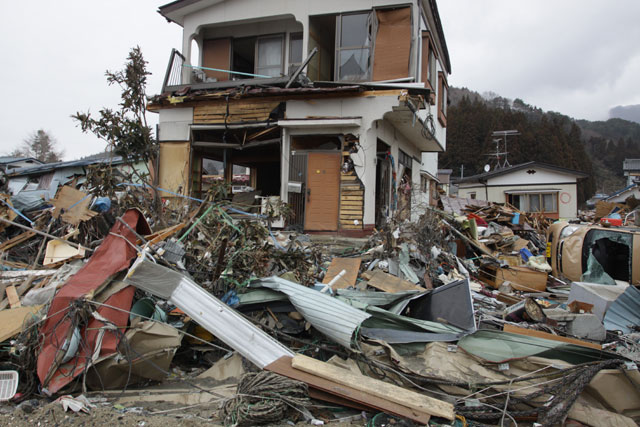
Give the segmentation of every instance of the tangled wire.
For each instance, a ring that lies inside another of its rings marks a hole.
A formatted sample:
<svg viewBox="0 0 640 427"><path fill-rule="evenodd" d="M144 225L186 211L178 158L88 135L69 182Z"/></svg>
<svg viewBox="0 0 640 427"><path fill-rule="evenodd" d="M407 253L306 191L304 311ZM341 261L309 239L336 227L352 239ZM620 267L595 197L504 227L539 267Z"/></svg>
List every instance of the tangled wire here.
<svg viewBox="0 0 640 427"><path fill-rule="evenodd" d="M255 373L249 373L243 376L238 385L236 395L223 404L223 414L225 425L240 426L247 426L263 424L282 420L287 412L292 409L304 408L310 405L308 394L308 388L306 384L298 381L292 380L269 371L263 371Z"/></svg>
<svg viewBox="0 0 640 427"><path fill-rule="evenodd" d="M564 421L573 404L584 389L601 369L609 369L619 367L624 363L618 359L613 359L589 364L574 370L562 377L558 382L545 386L534 392L524 397L507 396L504 411L506 411L508 405L529 404L544 395L550 395L551 399L541 407L528 410L512 410L508 412L515 417L521 416L526 417L537 416L538 423L545 425L555 425ZM488 411L484 407L472 408L460 404L456 406L456 413L463 415L468 418L478 420L493 420L501 418L500 410Z"/></svg>

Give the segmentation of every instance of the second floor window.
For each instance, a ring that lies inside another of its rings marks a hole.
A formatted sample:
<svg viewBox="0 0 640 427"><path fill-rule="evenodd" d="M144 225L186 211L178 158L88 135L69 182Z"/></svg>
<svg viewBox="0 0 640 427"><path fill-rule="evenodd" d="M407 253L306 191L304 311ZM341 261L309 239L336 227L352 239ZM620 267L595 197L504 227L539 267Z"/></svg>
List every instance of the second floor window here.
<svg viewBox="0 0 640 427"><path fill-rule="evenodd" d="M440 71L438 78L439 83L438 86L438 119L440 123L443 127L446 127L447 120L446 119L447 109L448 87L444 74Z"/></svg>
<svg viewBox="0 0 640 427"><path fill-rule="evenodd" d="M338 80L343 81L365 81L370 79L371 35L371 12L364 13L343 15L337 16L337 27L339 31L336 53L336 64Z"/></svg>
<svg viewBox="0 0 640 427"><path fill-rule="evenodd" d="M256 74L274 77L280 77L283 69L283 35L276 35L278 36L260 37L257 41L257 59Z"/></svg>
<svg viewBox="0 0 640 427"><path fill-rule="evenodd" d="M302 63L303 37L303 33L291 33L289 41L289 62L290 72L298 68Z"/></svg>

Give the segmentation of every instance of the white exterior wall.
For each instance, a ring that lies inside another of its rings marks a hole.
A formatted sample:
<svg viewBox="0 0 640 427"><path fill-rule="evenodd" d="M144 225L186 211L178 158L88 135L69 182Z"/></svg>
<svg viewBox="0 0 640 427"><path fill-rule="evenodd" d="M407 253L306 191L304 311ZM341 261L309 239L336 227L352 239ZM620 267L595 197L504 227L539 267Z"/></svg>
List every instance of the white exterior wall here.
<svg viewBox="0 0 640 427"><path fill-rule="evenodd" d="M537 184L576 183L576 176L571 174L564 173L557 171L539 168L540 167L532 167L519 170L495 177L489 178L487 184L490 185L497 185L528 184L532 185ZM537 172L533 174L528 173L529 170L534 170Z"/></svg>
<svg viewBox="0 0 640 427"><path fill-rule="evenodd" d="M519 190L524 191L539 190L543 193L545 188L553 189L555 193L557 189L559 194L558 201L558 213L560 218L575 218L577 215L577 191L576 184L569 184L538 185L534 186L510 185L505 185L494 187L486 187L481 184L460 184L457 196L461 198L470 198L470 193L476 193L476 199L482 200L486 200L497 203L506 203L506 191L510 191ZM568 194L568 197L562 193Z"/></svg>
<svg viewBox="0 0 640 427"><path fill-rule="evenodd" d="M181 108L163 109L159 110L159 116L158 139L160 142L169 141L190 141L190 126L193 122L193 107L188 108Z"/></svg>
<svg viewBox="0 0 640 427"><path fill-rule="evenodd" d="M635 186L637 187L635 187L615 196L606 199L607 202L616 203L624 203L627 198L632 196L632 195L636 197L634 198L640 199L640 187Z"/></svg>

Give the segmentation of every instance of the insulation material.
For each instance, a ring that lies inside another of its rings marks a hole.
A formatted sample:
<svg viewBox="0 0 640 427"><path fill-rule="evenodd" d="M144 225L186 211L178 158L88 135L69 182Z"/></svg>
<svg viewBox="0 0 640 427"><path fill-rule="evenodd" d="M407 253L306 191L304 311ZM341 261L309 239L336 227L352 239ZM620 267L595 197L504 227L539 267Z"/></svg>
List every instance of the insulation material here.
<svg viewBox="0 0 640 427"><path fill-rule="evenodd" d="M377 10L376 14L378 21L378 29L375 41L375 46L373 70L373 81L388 80L409 77L409 64L411 48L411 10L409 6L404 8L387 10Z"/></svg>
<svg viewBox="0 0 640 427"><path fill-rule="evenodd" d="M160 143L159 164L159 180L158 187L169 190L177 193L186 194L188 190L189 176L190 152L190 142L182 143ZM161 197L173 197L169 194L163 193Z"/></svg>

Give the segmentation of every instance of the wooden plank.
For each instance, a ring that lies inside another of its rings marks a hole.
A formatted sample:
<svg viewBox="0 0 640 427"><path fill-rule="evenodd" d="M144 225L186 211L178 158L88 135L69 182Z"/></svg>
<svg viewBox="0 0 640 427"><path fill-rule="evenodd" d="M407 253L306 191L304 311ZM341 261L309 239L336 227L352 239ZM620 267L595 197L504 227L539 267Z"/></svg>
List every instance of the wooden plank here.
<svg viewBox="0 0 640 427"><path fill-rule="evenodd" d="M521 267L499 268L496 273L496 287L498 287L505 281L511 282L512 288L518 290L526 292L544 292L546 288L548 273L538 271L522 266Z"/></svg>
<svg viewBox="0 0 640 427"><path fill-rule="evenodd" d="M344 191L354 191L363 190L363 188L359 185L354 185L350 183L346 184L342 184L340 188Z"/></svg>
<svg viewBox="0 0 640 427"><path fill-rule="evenodd" d="M327 272L322 283L327 284L337 276L342 270L346 270L346 274L338 280L332 285L332 289L343 289L351 286L355 286L357 280L362 259L360 258L339 258L337 257L332 259Z"/></svg>
<svg viewBox="0 0 640 427"><path fill-rule="evenodd" d="M63 186L58 192L55 199L52 202L56 209L54 210L53 217L56 218L61 217L63 221L73 225L77 225L81 222L85 221L97 215L99 213L89 210L89 206L93 198L86 193L69 186Z"/></svg>
<svg viewBox="0 0 640 427"><path fill-rule="evenodd" d="M363 216L362 209L352 209L354 210L346 209L342 209L341 208L340 213L341 216L346 215L356 215L360 217L362 217Z"/></svg>
<svg viewBox="0 0 640 427"><path fill-rule="evenodd" d="M27 240L36 235L36 233L32 231L26 231L0 244L0 251L5 251Z"/></svg>
<svg viewBox="0 0 640 427"><path fill-rule="evenodd" d="M363 201L363 196L345 196L341 197L342 202L343 201Z"/></svg>
<svg viewBox="0 0 640 427"><path fill-rule="evenodd" d="M38 312L38 310L43 306L27 306L9 309L0 311L0 342L2 342L13 337L22 331L26 320L32 315Z"/></svg>
<svg viewBox="0 0 640 427"><path fill-rule="evenodd" d="M407 406L377 397L367 392L363 392L354 388L342 385L333 381L296 369L292 368L292 358L285 356L265 367L266 370L277 373L286 377L306 383L309 387L344 399L346 407L351 401L357 405L351 405L358 408L363 405L376 411L380 411L416 421L422 425L427 425L431 416L425 413L412 409Z"/></svg>
<svg viewBox="0 0 640 427"><path fill-rule="evenodd" d="M437 399L379 380L363 375L358 375L349 370L302 355L295 355L292 361L293 368L355 389L392 402L406 406L417 411L451 420L455 419L453 404Z"/></svg>
<svg viewBox="0 0 640 427"><path fill-rule="evenodd" d="M529 336L568 343L576 345L595 349L602 350L602 346L597 344L577 339L560 336L551 334L546 332L528 329L515 326L509 324L505 324L503 329L505 333L506 332L522 335Z"/></svg>
<svg viewBox="0 0 640 427"><path fill-rule="evenodd" d="M6 288L6 293L9 304L11 308L17 308L21 307L21 305L19 297L16 290L15 286L11 285Z"/></svg>
<svg viewBox="0 0 640 427"><path fill-rule="evenodd" d="M368 280L368 285L385 292L394 293L407 290L423 290L425 289L410 282L379 270L375 270L371 272L366 272L362 274L362 277Z"/></svg>

